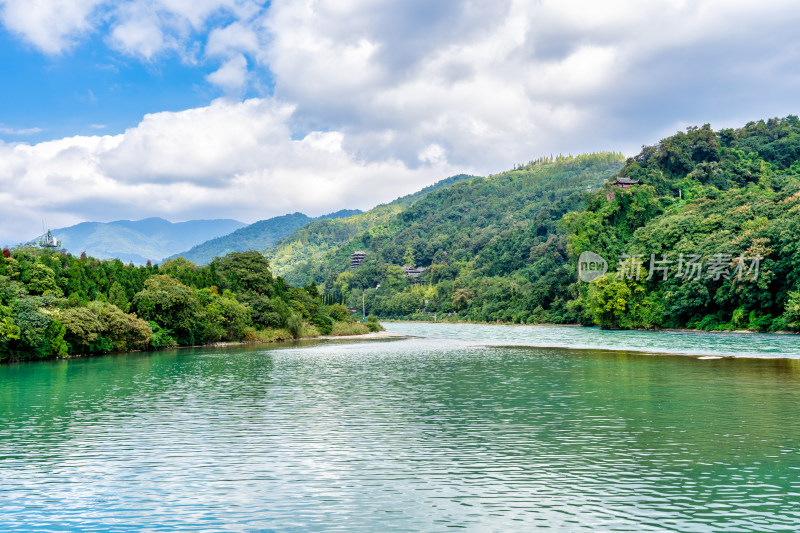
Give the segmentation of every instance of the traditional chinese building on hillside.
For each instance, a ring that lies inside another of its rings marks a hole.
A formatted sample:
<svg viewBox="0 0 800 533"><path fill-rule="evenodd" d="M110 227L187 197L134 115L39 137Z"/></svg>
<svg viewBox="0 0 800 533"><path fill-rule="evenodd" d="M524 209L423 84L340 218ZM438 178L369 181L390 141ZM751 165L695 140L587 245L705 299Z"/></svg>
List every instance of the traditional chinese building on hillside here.
<svg viewBox="0 0 800 533"><path fill-rule="evenodd" d="M365 258L366 254L364 251L354 251L351 256L351 268L354 269L358 268Z"/></svg>
<svg viewBox="0 0 800 533"><path fill-rule="evenodd" d="M408 277L415 279L419 277L428 267L414 267L406 265L402 267L403 270Z"/></svg>
<svg viewBox="0 0 800 533"><path fill-rule="evenodd" d="M629 179L630 178L617 177L613 184L620 188L625 189L629 188L630 186L639 184L639 180Z"/></svg>
<svg viewBox="0 0 800 533"><path fill-rule="evenodd" d="M634 185L638 185L640 181L636 180L622 177L617 177L614 182L610 185L614 185L619 188L623 189L627 189ZM614 200L615 194L613 187L607 191L606 197L609 202Z"/></svg>

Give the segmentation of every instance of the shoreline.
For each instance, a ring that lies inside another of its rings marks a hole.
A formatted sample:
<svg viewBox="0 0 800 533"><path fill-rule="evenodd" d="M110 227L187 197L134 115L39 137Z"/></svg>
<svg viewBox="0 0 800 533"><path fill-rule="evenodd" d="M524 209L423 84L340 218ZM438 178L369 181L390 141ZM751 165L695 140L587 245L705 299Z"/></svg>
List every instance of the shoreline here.
<svg viewBox="0 0 800 533"><path fill-rule="evenodd" d="M553 323L542 323L528 324L497 322L476 322L460 320L456 321L440 320L435 321L417 320L387 319L379 319L379 322L394 323L442 324L465 325L486 325L520 327L556 327L579 328L596 328L605 331L623 331L658 332L693 333L708 334L745 334L768 335L800 335L800 332L789 331L785 330L777 331L769 331L763 332L744 329L736 330L708 330L685 328L655 328L649 329L645 328L617 329L608 328L604 329L599 326L593 325L589 326L576 323L563 324Z"/></svg>
<svg viewBox="0 0 800 533"><path fill-rule="evenodd" d="M701 360L736 360L740 359L757 360L800 360L800 358L780 356L761 355L737 355L706 353L674 352L627 348L550 346L527 344L508 344L489 341L468 341L487 346L492 346L502 348L518 348L591 352L605 352L609 354L625 353L638 355L686 357ZM205 345L186 346L172 347L176 349L218 347L237 345L282 344L317 341L369 341L398 340L415 338L414 335L392 332L384 331L350 335L324 335L294 339L278 339L270 341L237 341L221 342ZM689 333L699 334L710 333L764 334L747 330L709 332L701 330L685 330L671 328L658 330L606 330L610 331L631 331ZM510 326L563 327L586 327L599 328L595 326L583 326L579 324L562 325L558 324L513 324L473 323L461 322L457 323L437 322L439 324L491 325ZM428 324L432 322L418 321L387 320L383 322ZM415 337L432 339L432 337ZM117 352L121 353L135 353L133 352Z"/></svg>
<svg viewBox="0 0 800 533"><path fill-rule="evenodd" d="M224 341L207 344L184 346L176 346L163 349L180 349L193 348L220 347L242 345L289 343L328 340L384 340L409 338L409 335L385 331L362 333L350 335L323 335L307 337L301 337L296 339L290 338L277 338L273 340L233 341ZM119 353L134 353L132 352L116 352Z"/></svg>
<svg viewBox="0 0 800 533"><path fill-rule="evenodd" d="M322 335L310 337L292 338L277 338L270 340L232 341L221 341L205 344L174 346L165 347L149 350L114 351L105 353L76 354L65 357L31 358L9 359L0 361L0 366L19 363L53 361L61 361L117 355L140 354L166 350L178 350L235 346L276 344L315 341L362 340L366 341L402 339L411 337L403 334L385 331L362 333L350 335Z"/></svg>
<svg viewBox="0 0 800 533"><path fill-rule="evenodd" d="M520 348L567 351L592 352L601 352L609 354L632 354L646 356L669 357L677 357L690 358L698 360L765 360L800 361L800 357L794 357L763 355L738 355L705 353L679 352L655 351L651 349L647 350L643 349L639 350L632 348L587 347L546 346L526 344L503 344L485 343L483 345L506 348Z"/></svg>
<svg viewBox="0 0 800 533"><path fill-rule="evenodd" d="M182 350L196 348L224 348L229 346L272 345L317 341L375 341L398 340L414 338L414 335L385 331L362 333L348 335L322 335L297 338L286 338L280 337L268 340L234 341L223 341L206 344L164 347L152 350L138 350L102 353L80 354L64 357L36 359L32 358L14 359L2 361L0 365L44 361L79 359L111 355L119 355L145 353L164 350ZM713 353L701 353L658 351L650 349L642 349L603 347L572 347L525 344L508 344L489 341L474 341L482 345L511 348L521 348L590 351L601 351L611 353L632 353L644 355L689 357L700 360L735 359L771 359L800 360L800 357L792 357L769 355L736 355ZM799 335L794 332L757 332L746 330L707 331L695 329L668 328L654 329L603 330L597 326L586 326L579 324L522 324L483 322L402 320L391 319L381 321L387 323L437 324L452 325L485 325L490 326L590 328L605 331L617 331L660 332L690 334L780 335Z"/></svg>
<svg viewBox="0 0 800 533"><path fill-rule="evenodd" d="M349 340L353 339L362 340L385 340L410 338L410 335L386 331L384 331L364 333L365 334L345 335L330 335L326 336L310 337L306 339L297 339L300 340Z"/></svg>

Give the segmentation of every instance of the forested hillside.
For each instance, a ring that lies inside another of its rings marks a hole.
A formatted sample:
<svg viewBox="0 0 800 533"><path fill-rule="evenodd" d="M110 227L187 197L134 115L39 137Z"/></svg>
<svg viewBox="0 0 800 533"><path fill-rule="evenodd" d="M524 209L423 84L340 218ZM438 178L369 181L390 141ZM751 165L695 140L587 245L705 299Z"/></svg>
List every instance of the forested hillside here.
<svg viewBox="0 0 800 533"><path fill-rule="evenodd" d="M361 233L368 230L380 232L382 226L409 206L436 191L473 177L466 175L457 175L442 180L415 193L401 197L387 204L380 205L366 212L347 217L338 217L334 220L318 220L300 228L278 242L265 252L276 273L285 277L291 283L305 283L310 279L309 272L315 264L323 260L327 253L344 245Z"/></svg>
<svg viewBox="0 0 800 533"><path fill-rule="evenodd" d="M759 331L800 330L800 230L800 122L795 115L780 119L747 123L746 127L715 132L708 126L688 129L647 148L627 162L620 175L641 181L627 191L618 191L610 203L603 193L594 195L585 211L567 214L563 227L568 236L572 265L582 251L595 251L610 262L612 272L590 284L581 283L573 304L580 320L609 327L685 327L707 329L749 329Z"/></svg>
<svg viewBox="0 0 800 533"><path fill-rule="evenodd" d="M360 216L378 219L332 236L318 231L313 254L294 254L290 242L283 245L285 276L299 283L318 282L329 298L355 306L365 295L368 311L387 318L443 319L529 323L584 323L611 327L731 329L770 331L800 330L800 124L796 116L749 123L743 128L714 131L708 126L690 128L648 147L626 161L616 153L542 159L488 178L474 178L440 189L400 208L380 208ZM595 252L607 261L609 272L590 283L578 280L578 258L582 252ZM350 254L359 249L367 254L358 269L350 269ZM419 277L408 276L403 267L424 267ZM626 181L626 189L616 183L617 177Z"/></svg>
<svg viewBox="0 0 800 533"><path fill-rule="evenodd" d="M323 284L330 297L355 304L364 292L369 311L383 317L533 323L544 322L598 324L605 327L736 329L767 331L800 330L800 122L794 115L715 132L708 125L690 128L644 149L622 165L619 156L607 154L545 160L485 179L475 179L438 192L392 217L379 228L361 233L340 249L331 251L322 262L299 271ZM608 262L609 272L590 283L577 280L580 253L595 252ZM348 254L357 249L367 251L366 261L356 270L348 268ZM427 267L417 280L405 275L402 265ZM629 189L616 186L616 177L633 180ZM587 193L586 184L597 186Z"/></svg>
<svg viewBox="0 0 800 533"><path fill-rule="evenodd" d="M622 168L624 159L620 154L605 153L571 157L545 158L487 178L473 178L433 192L378 224L354 237L345 245L328 253L323 260L300 266L286 276L297 281L322 283L330 297L355 305L365 291L369 310L383 317L400 317L455 314L470 320L539 321L565 320L567 291L574 278L566 253L566 236L558 236L557 227L562 216L569 211L581 208L588 188L597 188ZM366 251L366 259L358 269L351 270L349 258L354 249ZM402 266L419 266L428 268L417 282L405 275Z"/></svg>

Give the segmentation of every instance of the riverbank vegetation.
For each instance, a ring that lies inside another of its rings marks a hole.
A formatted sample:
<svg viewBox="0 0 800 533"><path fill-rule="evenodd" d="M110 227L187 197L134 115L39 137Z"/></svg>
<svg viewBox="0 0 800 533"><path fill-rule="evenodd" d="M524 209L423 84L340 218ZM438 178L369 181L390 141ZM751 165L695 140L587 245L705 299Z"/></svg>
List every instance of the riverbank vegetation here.
<svg viewBox="0 0 800 533"><path fill-rule="evenodd" d="M334 333L338 335L362 333L379 328L378 324L359 324L353 320L347 308L340 304L324 305L315 284L300 288L292 287L281 278L273 276L266 258L259 252L238 252L229 254L202 267L180 258L155 266L133 267L118 260L104 261L31 246L22 246L12 250L4 249L0 261L0 360L43 358L214 343L222 341L266 341L314 336Z"/></svg>

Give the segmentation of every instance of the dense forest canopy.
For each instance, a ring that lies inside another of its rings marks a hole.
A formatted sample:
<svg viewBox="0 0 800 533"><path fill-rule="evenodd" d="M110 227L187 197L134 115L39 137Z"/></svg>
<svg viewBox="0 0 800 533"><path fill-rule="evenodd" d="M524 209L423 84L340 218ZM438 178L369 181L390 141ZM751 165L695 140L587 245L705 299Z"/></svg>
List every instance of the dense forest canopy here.
<svg viewBox="0 0 800 533"><path fill-rule="evenodd" d="M598 194L591 198L585 211L567 214L563 224L573 260L586 249L615 261L624 254L643 258L645 268L651 260L671 261L675 275L634 278L609 273L595 284L577 284L581 294L573 301L581 320L611 327L698 327L704 329L798 330L800 325L797 267L800 259L800 123L796 116L749 123L743 128L712 131L708 125L675 134L628 160L619 175L640 180L640 185L618 192L611 203ZM694 256L705 269L696 277L677 276L678 261ZM741 262L749 269L756 263L758 269L742 279L735 271ZM721 276L707 270L715 264L724 271Z"/></svg>

